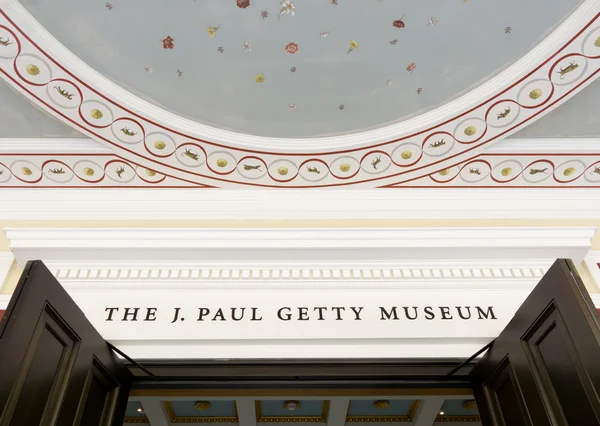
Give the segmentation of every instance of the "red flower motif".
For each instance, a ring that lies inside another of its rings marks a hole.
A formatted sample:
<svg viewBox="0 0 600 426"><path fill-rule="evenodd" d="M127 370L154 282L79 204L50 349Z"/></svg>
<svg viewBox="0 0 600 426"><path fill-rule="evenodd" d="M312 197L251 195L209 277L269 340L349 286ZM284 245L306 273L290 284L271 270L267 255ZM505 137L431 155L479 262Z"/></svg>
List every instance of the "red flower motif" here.
<svg viewBox="0 0 600 426"><path fill-rule="evenodd" d="M406 69L408 69L406 70L412 73L416 67L416 64L413 62L409 64Z"/></svg>
<svg viewBox="0 0 600 426"><path fill-rule="evenodd" d="M393 22L393 26L397 28L405 28L405 24L402 19L403 19L405 15L403 15L400 19Z"/></svg>
<svg viewBox="0 0 600 426"><path fill-rule="evenodd" d="M172 37L168 36L166 38L162 40L163 44L163 48L168 49L173 49L174 47L174 40Z"/></svg>
<svg viewBox="0 0 600 426"><path fill-rule="evenodd" d="M237 0L237 6L240 8L247 8L250 4L250 0Z"/></svg>
<svg viewBox="0 0 600 426"><path fill-rule="evenodd" d="M285 48L286 52L290 54L294 54L297 53L298 49L298 44L293 42L291 42L287 44Z"/></svg>

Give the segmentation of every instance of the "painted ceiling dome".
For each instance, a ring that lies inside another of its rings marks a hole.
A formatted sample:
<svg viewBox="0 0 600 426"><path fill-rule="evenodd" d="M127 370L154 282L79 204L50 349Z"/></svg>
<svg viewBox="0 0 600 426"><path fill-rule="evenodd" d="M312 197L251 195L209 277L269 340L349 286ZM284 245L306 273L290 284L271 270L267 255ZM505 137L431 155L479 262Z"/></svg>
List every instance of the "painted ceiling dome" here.
<svg viewBox="0 0 600 426"><path fill-rule="evenodd" d="M581 126L571 135L595 135L598 121L590 103L583 101L571 112L561 105L594 82L600 69L600 0L478 2L470 0L438 0L404 5L392 0L300 0L146 1L4 0L0 5L0 77L17 92L5 96L6 129L15 129L12 138L40 131L72 140L54 143L52 153L36 144L27 146L9 140L0 147L0 186L125 186L294 188L494 187L600 186L600 147L570 145L551 152L530 141L514 143L502 141L513 135L536 135L524 129L552 112L551 117L575 117L559 125ZM52 117L18 113L23 97ZM70 128L57 127L56 119Z"/></svg>
<svg viewBox="0 0 600 426"><path fill-rule="evenodd" d="M438 0L408 3L389 0L274 0L172 1L116 0L85 2L73 0L23 0L24 6L55 38L90 66L122 87L158 106L200 123L245 134L279 138L304 138L353 133L398 122L440 106L491 77L527 53L565 19L578 4L579 0L548 2L542 0L489 2L461 0Z"/></svg>

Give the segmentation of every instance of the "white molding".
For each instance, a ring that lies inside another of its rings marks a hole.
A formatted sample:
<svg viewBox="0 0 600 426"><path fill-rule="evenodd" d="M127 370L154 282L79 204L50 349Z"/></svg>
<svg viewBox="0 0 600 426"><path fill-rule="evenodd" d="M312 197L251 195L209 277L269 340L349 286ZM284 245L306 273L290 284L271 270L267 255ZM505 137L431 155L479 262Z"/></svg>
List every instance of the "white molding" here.
<svg viewBox="0 0 600 426"><path fill-rule="evenodd" d="M261 137L218 129L189 120L153 105L123 89L87 65L60 43L39 23L30 14L17 0L3 0L0 3L10 17L34 40L60 63L67 67L79 77L112 99L118 99L129 108L155 121L168 123L174 128L184 133L197 135L203 139L239 147L253 149L274 149L280 151L283 147L290 152L307 151L322 151L358 147L396 138L400 135L407 134L443 122L460 111L465 111L487 99L492 93L496 93L508 87L558 50L594 16L600 8L600 0L586 0L553 32L527 54L505 70L465 95L440 107L412 119L373 130L353 134L319 138L298 139Z"/></svg>
<svg viewBox="0 0 600 426"><path fill-rule="evenodd" d="M595 282L597 288L600 288L600 250L596 250L594 251L590 251L584 259L584 261L592 277ZM594 295L598 300L596 303L596 307L597 305L600 309L600 294Z"/></svg>
<svg viewBox="0 0 600 426"><path fill-rule="evenodd" d="M0 138L0 154L103 154L105 155L114 153L111 149L90 138L17 138Z"/></svg>
<svg viewBox="0 0 600 426"><path fill-rule="evenodd" d="M516 154L528 153L545 154L600 154L600 138L539 138L533 139L505 138L485 148L483 154L497 153ZM0 138L0 154L97 154L101 155L112 154L113 150L91 138Z"/></svg>
<svg viewBox="0 0 600 426"><path fill-rule="evenodd" d="M443 228L417 227L413 228L357 228L235 229L170 229L100 228L92 229L70 228L26 228L5 230L14 256L21 265L32 259L59 262L109 262L120 264L121 268L140 269L140 263L157 265L161 263L171 270L177 261L181 268L194 269L187 265L195 263L195 268L208 268L239 270L243 268L289 270L357 269L396 269L406 261L418 268L418 262L448 266L448 262L493 262L508 260L520 262L535 261L550 261L560 257L582 260L590 249L595 227L533 227ZM360 272L360 276L370 279L375 277L374 272ZM319 271L317 280L324 278Z"/></svg>
<svg viewBox="0 0 600 426"><path fill-rule="evenodd" d="M12 295L4 294L0 294L0 310L6 310L7 307Z"/></svg>
<svg viewBox="0 0 600 426"><path fill-rule="evenodd" d="M362 220L454 220L497 219L586 219L597 220L600 216L600 189L571 188L537 189L504 188L492 189L470 188L413 189L347 190L238 190L154 189L141 188L137 189L44 189L28 188L24 189L0 189L1 208L0 220L58 220L62 221L85 220L158 220L167 222L185 220Z"/></svg>
<svg viewBox="0 0 600 426"><path fill-rule="evenodd" d="M9 252L0 252L0 290L1 290L6 279L8 275L9 271L14 259L13 254Z"/></svg>
<svg viewBox="0 0 600 426"><path fill-rule="evenodd" d="M596 154L600 153L600 138L556 138L516 139L507 138L499 141L489 146L484 150L484 154L496 153L515 154L533 153L538 154Z"/></svg>

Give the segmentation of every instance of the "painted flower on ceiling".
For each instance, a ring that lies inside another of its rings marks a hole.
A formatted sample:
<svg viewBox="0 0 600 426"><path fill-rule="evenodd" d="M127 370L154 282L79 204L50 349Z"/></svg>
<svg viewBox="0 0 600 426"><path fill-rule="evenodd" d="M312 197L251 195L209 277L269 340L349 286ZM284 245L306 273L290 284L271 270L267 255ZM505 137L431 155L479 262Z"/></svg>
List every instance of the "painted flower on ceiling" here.
<svg viewBox="0 0 600 426"><path fill-rule="evenodd" d="M166 38L162 40L163 46L163 48L168 49L173 49L174 47L174 40L171 36L167 36Z"/></svg>
<svg viewBox="0 0 600 426"><path fill-rule="evenodd" d="M393 26L397 28L405 28L405 24L403 20L403 18L407 15L403 15L399 20L396 20L393 22Z"/></svg>
<svg viewBox="0 0 600 426"><path fill-rule="evenodd" d="M262 74L257 74L255 77L256 84L257 83L263 83L265 79L264 75Z"/></svg>
<svg viewBox="0 0 600 426"><path fill-rule="evenodd" d="M412 73L416 67L416 64L413 62L409 64L406 69L412 74Z"/></svg>
<svg viewBox="0 0 600 426"><path fill-rule="evenodd" d="M214 38L215 36L216 31L218 31L220 27L221 26L217 26L215 27L209 27L207 28L207 32L211 38Z"/></svg>
<svg viewBox="0 0 600 426"><path fill-rule="evenodd" d="M251 45L248 41L244 41L243 47L245 52L251 52Z"/></svg>
<svg viewBox="0 0 600 426"><path fill-rule="evenodd" d="M237 6L240 8L247 8L250 4L250 0L237 0Z"/></svg>
<svg viewBox="0 0 600 426"><path fill-rule="evenodd" d="M285 51L290 54L294 54L297 53L298 49L298 44L293 42L291 42L287 44L285 48Z"/></svg>
<svg viewBox="0 0 600 426"><path fill-rule="evenodd" d="M600 36L599 36L594 43L594 44L596 47L600 47Z"/></svg>
<svg viewBox="0 0 600 426"><path fill-rule="evenodd" d="M358 43L354 40L351 40L350 42L350 46L348 52L349 53L354 50L359 48L359 47Z"/></svg>
<svg viewBox="0 0 600 426"><path fill-rule="evenodd" d="M295 14L295 4L293 0L282 0L280 4L282 6L278 19L284 14L291 14L293 17Z"/></svg>
<svg viewBox="0 0 600 426"><path fill-rule="evenodd" d="M268 16L268 12L266 11L262 11L261 14L262 19L266 19Z"/></svg>

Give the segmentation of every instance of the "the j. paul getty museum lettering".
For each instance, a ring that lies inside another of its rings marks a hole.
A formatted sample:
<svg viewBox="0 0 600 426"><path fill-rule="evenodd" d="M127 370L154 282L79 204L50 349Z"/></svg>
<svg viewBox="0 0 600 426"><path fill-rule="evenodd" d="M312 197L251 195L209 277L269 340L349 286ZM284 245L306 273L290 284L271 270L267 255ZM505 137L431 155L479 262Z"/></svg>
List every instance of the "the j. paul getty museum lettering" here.
<svg viewBox="0 0 600 426"><path fill-rule="evenodd" d="M493 306L380 306L376 307L352 306L316 306L312 307L304 306L284 306L270 311L275 320L282 322L305 321L363 321L368 314L370 320L375 319L374 315L381 321L439 321L498 320ZM170 309L153 307L105 307L105 322L144 322L167 321L172 324L185 321L206 322L262 322L267 314L257 307L223 307L215 308L199 307L195 309L176 307Z"/></svg>

